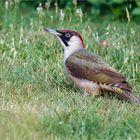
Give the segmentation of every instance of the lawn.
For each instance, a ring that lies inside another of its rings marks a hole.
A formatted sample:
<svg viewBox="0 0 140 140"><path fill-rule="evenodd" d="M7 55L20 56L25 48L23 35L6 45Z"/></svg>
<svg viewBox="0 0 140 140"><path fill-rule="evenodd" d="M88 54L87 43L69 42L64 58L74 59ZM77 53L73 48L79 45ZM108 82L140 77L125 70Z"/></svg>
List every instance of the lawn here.
<svg viewBox="0 0 140 140"><path fill-rule="evenodd" d="M69 8L64 11L60 10L57 6L55 10L39 10L27 8L26 10L21 9L17 6L5 7L1 7L0 24L0 139L3 140L41 140L46 139L59 140L74 139L72 140L108 139L140 139L140 106L130 103L122 102L115 98L110 98L107 96L101 97L87 96L83 96L83 91L77 88L65 73L63 65L63 50L56 38L47 33L42 30L43 27L55 28L59 29L63 28L76 30L81 33L85 42L87 50L95 52L100 55L111 65L117 69L126 76L128 81L132 86L136 95L140 96L140 29L138 25L132 21L128 23L127 21L109 21L107 17L103 17L96 19L81 12L69 9ZM108 46L102 45L102 41L107 40Z"/></svg>

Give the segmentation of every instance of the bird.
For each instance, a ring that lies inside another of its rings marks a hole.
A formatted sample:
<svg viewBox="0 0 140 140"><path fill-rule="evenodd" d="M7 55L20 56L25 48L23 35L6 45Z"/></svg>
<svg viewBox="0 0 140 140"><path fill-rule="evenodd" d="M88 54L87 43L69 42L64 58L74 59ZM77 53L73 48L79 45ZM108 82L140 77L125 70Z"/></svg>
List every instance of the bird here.
<svg viewBox="0 0 140 140"><path fill-rule="evenodd" d="M82 37L79 32L73 30L63 29L59 30L48 28L44 28L44 30L56 36L62 46L64 50L64 65L66 72L76 85L82 89L87 93L91 95L97 96L102 94L103 90L106 93L111 93L115 95L120 99L124 101L132 102L140 104L140 99L138 96L134 95L131 85L127 82L125 77L119 72L114 68L109 65L102 57L93 52L90 52L86 50L85 44Z"/></svg>

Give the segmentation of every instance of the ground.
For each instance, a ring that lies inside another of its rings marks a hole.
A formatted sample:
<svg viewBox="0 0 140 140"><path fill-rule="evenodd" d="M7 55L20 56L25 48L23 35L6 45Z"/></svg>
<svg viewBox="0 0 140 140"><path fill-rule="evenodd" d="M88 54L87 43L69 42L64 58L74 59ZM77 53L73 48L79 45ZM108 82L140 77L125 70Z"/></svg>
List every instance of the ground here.
<svg viewBox="0 0 140 140"><path fill-rule="evenodd" d="M140 34L139 25L138 25L132 21L128 23L127 21L109 21L105 16L97 20L84 14L78 14L75 12L70 12L69 10L58 12L56 7L56 11L50 10L39 11L27 9L27 11L22 11L16 6L13 8L5 9L3 8L2 20L0 20L0 98L0 139L4 140L5 139L9 140L16 139L29 140L34 139L38 140L47 139L54 139L58 140L67 139L83 140L88 139L140 139L140 106L130 103L122 102L114 97L110 98L107 96L101 97L87 96L83 96L83 91L79 90L66 75L63 66L63 50L58 41L54 37L42 30L43 27L55 28L59 29L63 28L76 30L80 32L85 42L87 50L95 52L100 55L111 65L124 74L127 80L132 86L136 95L140 97L140 55L139 46L140 42L139 38Z"/></svg>

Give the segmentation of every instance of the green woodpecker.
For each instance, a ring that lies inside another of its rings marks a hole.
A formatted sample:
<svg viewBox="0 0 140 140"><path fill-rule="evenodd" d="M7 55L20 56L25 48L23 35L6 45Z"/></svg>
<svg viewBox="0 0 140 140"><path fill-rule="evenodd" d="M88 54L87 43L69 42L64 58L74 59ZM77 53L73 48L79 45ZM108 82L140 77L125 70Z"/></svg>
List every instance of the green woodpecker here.
<svg viewBox="0 0 140 140"><path fill-rule="evenodd" d="M91 94L98 95L103 91L107 91L115 94L120 98L126 101L131 101L139 104L140 102L140 98L135 96L132 91L132 87L128 83L123 75L120 73L115 69L110 66L99 56L93 52L90 52L86 51L84 42L81 36L78 32L71 30L59 30L44 28L44 30L56 36L60 42L64 49L64 60L65 68L67 72L70 77L79 87L83 89L87 92Z"/></svg>

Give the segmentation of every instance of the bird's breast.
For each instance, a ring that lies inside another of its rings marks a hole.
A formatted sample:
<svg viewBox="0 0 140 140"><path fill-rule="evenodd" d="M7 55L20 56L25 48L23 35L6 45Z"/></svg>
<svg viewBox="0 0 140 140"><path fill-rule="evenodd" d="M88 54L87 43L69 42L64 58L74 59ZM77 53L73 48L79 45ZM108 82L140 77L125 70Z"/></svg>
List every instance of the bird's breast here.
<svg viewBox="0 0 140 140"><path fill-rule="evenodd" d="M91 94L93 93L94 89L100 88L99 87L99 85L95 82L84 79L77 78L73 76L70 75L70 77L75 83L77 85L81 88L85 90L87 92Z"/></svg>

